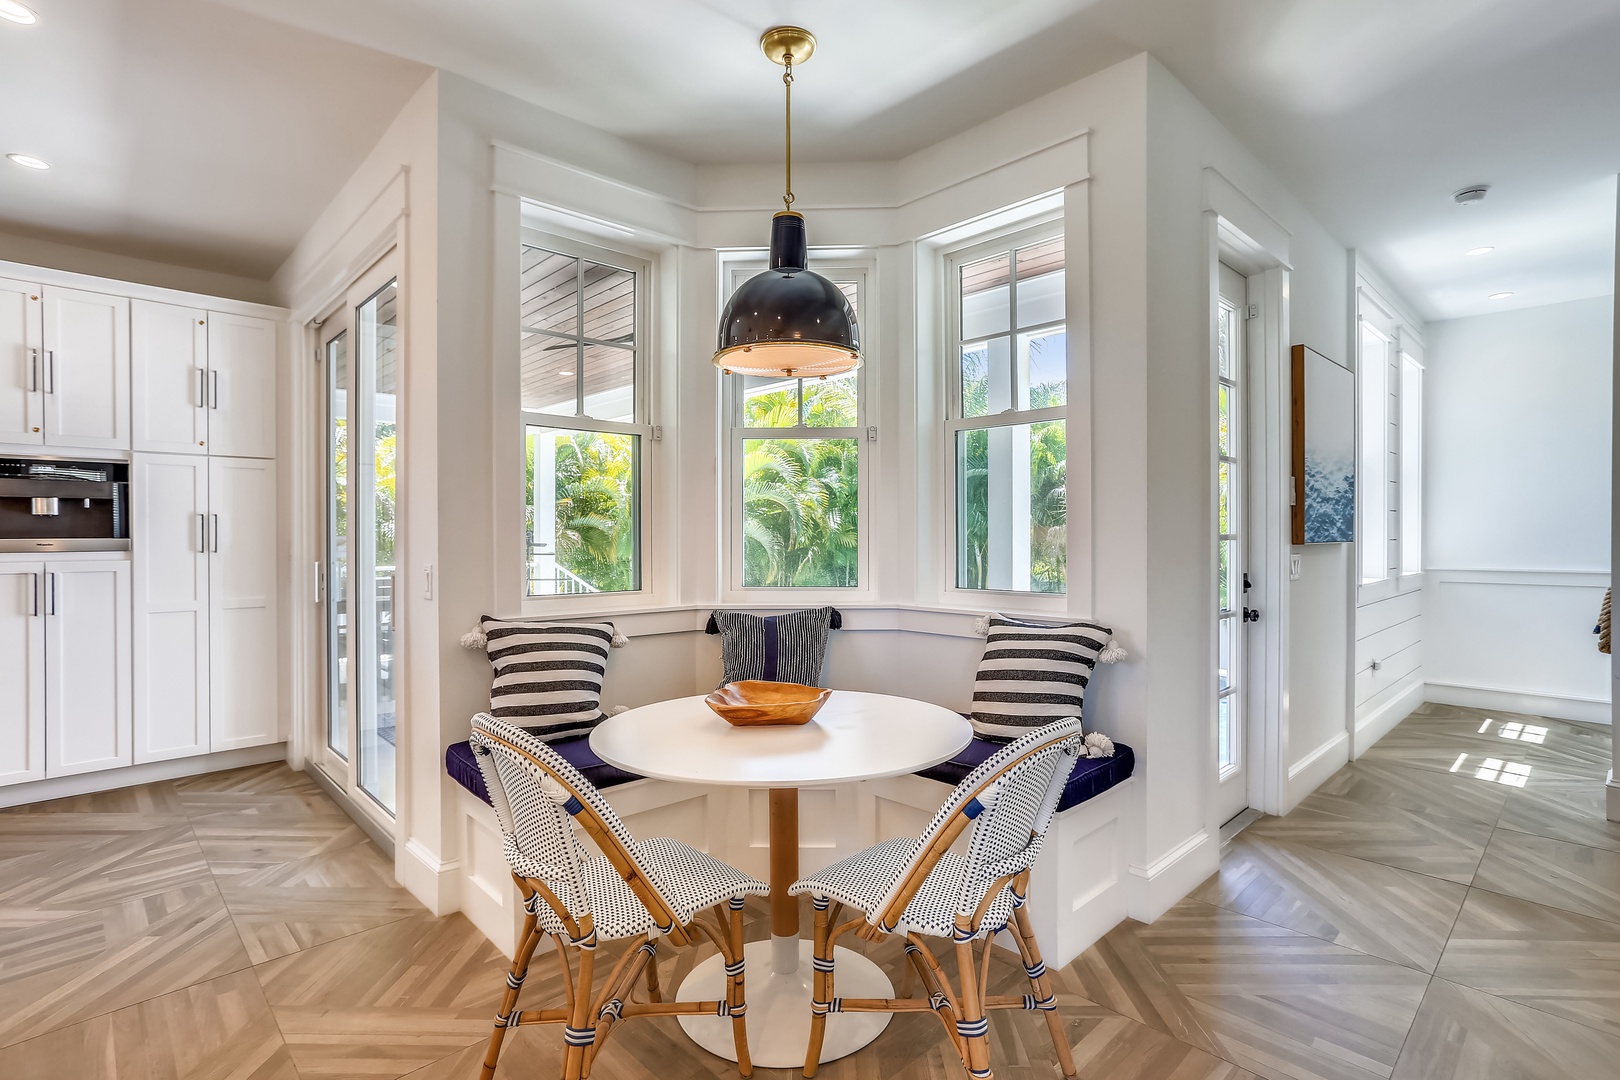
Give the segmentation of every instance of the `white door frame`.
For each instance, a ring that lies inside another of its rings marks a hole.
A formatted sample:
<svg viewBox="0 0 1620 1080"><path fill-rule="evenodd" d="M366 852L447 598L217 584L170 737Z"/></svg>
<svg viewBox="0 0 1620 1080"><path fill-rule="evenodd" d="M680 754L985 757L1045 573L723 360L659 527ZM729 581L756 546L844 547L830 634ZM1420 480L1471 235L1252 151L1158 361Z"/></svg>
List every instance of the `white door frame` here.
<svg viewBox="0 0 1620 1080"><path fill-rule="evenodd" d="M1262 615L1248 631L1245 671L1248 678L1244 724L1249 807L1271 815L1284 812L1288 786L1288 615L1290 543L1291 441L1288 233L1212 169L1206 169L1207 294L1211 380L1216 367L1214 330L1218 301L1219 263L1223 261L1249 278L1249 301L1256 313L1245 322L1247 430L1244 434L1247 463L1247 561L1254 584L1247 602ZM1218 829L1215 794L1219 783L1213 723L1209 725L1209 828ZM1213 690L1219 649L1211 619L1209 687ZM1211 492L1216 470L1211 466Z"/></svg>

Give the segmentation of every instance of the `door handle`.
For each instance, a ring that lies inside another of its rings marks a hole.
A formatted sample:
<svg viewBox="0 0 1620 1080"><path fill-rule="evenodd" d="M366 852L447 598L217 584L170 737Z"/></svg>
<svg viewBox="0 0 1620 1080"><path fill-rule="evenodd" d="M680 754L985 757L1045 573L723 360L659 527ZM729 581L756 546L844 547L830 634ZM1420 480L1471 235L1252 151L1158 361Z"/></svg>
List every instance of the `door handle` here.
<svg viewBox="0 0 1620 1080"><path fill-rule="evenodd" d="M208 407L206 386L207 374L206 370L202 368L197 368L197 389L196 406L201 409Z"/></svg>
<svg viewBox="0 0 1620 1080"><path fill-rule="evenodd" d="M209 372L210 382L210 408L217 410L218 406L218 370L213 370Z"/></svg>
<svg viewBox="0 0 1620 1080"><path fill-rule="evenodd" d="M31 347L29 351L28 380L28 392L38 392L40 378L39 374L40 350L36 347Z"/></svg>
<svg viewBox="0 0 1620 1080"><path fill-rule="evenodd" d="M217 514L211 515L212 521L212 541L211 550L216 554L219 550L219 518Z"/></svg>
<svg viewBox="0 0 1620 1080"><path fill-rule="evenodd" d="M48 582L48 598L47 615L54 617L56 614L56 579L57 575L54 571L47 574Z"/></svg>
<svg viewBox="0 0 1620 1080"><path fill-rule="evenodd" d="M40 574L31 572L30 595L31 606L30 617L37 617L41 615L40 593Z"/></svg>
<svg viewBox="0 0 1620 1080"><path fill-rule="evenodd" d="M54 350L46 350L47 366L46 364L47 385L45 393L50 394L54 394L56 385L55 370Z"/></svg>
<svg viewBox="0 0 1620 1080"><path fill-rule="evenodd" d="M197 551L200 553L207 553L207 528L206 515L198 512L197 517Z"/></svg>

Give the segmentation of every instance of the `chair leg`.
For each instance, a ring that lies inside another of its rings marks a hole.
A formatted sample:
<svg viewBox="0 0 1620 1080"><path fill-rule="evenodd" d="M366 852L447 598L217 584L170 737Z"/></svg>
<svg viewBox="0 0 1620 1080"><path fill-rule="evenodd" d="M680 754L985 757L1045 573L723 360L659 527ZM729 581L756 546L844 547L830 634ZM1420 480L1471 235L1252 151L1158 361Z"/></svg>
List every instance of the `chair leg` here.
<svg viewBox="0 0 1620 1080"><path fill-rule="evenodd" d="M813 955L814 959L812 1017L803 1075L808 1078L816 1077L824 1039L827 1014L831 999L833 952L829 944L829 899L813 895L814 913Z"/></svg>
<svg viewBox="0 0 1620 1080"><path fill-rule="evenodd" d="M588 1069L586 1050L595 1040L595 1018L592 1014L594 964L597 948L593 945L579 948L579 963L576 993L572 1003L571 1014L565 1028L566 1051L564 1061L563 1080L584 1080ZM592 938L593 932L587 931L586 936Z"/></svg>
<svg viewBox="0 0 1620 1080"><path fill-rule="evenodd" d="M730 948L735 971L727 980L727 1001L732 1013L734 1043L740 1075L745 1078L752 1076L752 1067L747 1035L744 954L743 898L739 897L729 901L729 932Z"/></svg>
<svg viewBox="0 0 1620 1080"><path fill-rule="evenodd" d="M981 998L973 960L971 939L955 942L961 1009L957 1024L958 1033L962 1038L964 1052L964 1063L970 1076L976 1080L992 1080L988 1050L988 1023Z"/></svg>
<svg viewBox="0 0 1620 1080"><path fill-rule="evenodd" d="M1077 1074L1070 1045L1055 1007L1055 1002L1042 958L1024 906L1020 904L1015 908L1012 929L1037 1001L1053 1006L1042 1010L1054 1047L1065 1080L1076 1080Z"/></svg>
<svg viewBox="0 0 1620 1080"><path fill-rule="evenodd" d="M495 1022L484 1064L481 1073L482 1080L490 1080L493 1076L506 1031L517 1015L516 1008L523 980L526 976L530 961L541 936L536 916L529 914L525 917L522 936L507 977L507 986Z"/></svg>
<svg viewBox="0 0 1620 1080"><path fill-rule="evenodd" d="M656 1004L662 1002L657 965L656 939L650 939L649 943L653 945L653 952L649 957L645 967L646 985L650 1003Z"/></svg>

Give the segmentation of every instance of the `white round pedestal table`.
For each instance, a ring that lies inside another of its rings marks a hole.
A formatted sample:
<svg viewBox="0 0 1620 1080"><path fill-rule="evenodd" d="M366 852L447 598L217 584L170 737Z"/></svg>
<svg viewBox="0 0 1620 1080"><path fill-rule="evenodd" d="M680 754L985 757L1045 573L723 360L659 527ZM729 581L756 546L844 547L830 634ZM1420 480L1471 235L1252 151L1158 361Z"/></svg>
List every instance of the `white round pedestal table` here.
<svg viewBox="0 0 1620 1080"><path fill-rule="evenodd" d="M600 723L589 738L592 749L606 762L625 771L668 781L770 789L770 835L771 939L745 945L747 1015L750 1053L755 1067L800 1068L808 1043L812 994L812 943L799 937L799 902L786 891L799 876L798 788L910 774L948 759L971 741L971 727L959 714L932 704L896 696L836 690L809 724L789 727L733 727L709 709L701 696L671 700L626 711ZM821 1059L827 1062L853 1053L880 1035L891 1017L881 1013L830 1014ZM839 947L836 955L839 996L892 998L893 986L882 970L859 953ZM715 1055L736 1060L730 1022L717 1017L680 1017L688 1036ZM679 987L677 1000L724 1000L723 960L718 954L699 964Z"/></svg>

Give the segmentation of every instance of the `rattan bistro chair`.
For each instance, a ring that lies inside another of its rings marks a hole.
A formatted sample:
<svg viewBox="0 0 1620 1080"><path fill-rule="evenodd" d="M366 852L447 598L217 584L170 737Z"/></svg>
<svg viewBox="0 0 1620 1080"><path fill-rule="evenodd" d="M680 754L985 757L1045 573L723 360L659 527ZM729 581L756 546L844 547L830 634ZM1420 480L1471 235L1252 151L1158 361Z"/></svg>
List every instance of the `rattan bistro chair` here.
<svg viewBox="0 0 1620 1080"><path fill-rule="evenodd" d="M563 1080L584 1080L617 1021L643 1016L712 1015L731 1018L741 1076L752 1074L746 1038L742 911L746 896L768 894L767 885L685 844L665 838L636 842L595 787L544 742L510 724L481 713L474 718L470 743L480 765L503 832L504 852L525 902L526 916L481 1075L492 1078L506 1030L517 1025L562 1023L566 1042ZM675 947L710 939L723 955L727 976L726 1001L663 1002L656 976L656 939L660 934ZM517 1002L530 960L543 934L551 934L563 971L565 1007L517 1011ZM631 940L599 990L594 983L594 966L599 942ZM627 1000L644 971L649 1002L636 1004ZM574 833L577 823L602 852L590 856ZM698 916L713 908L712 923Z"/></svg>
<svg viewBox="0 0 1620 1080"><path fill-rule="evenodd" d="M1064 1077L1074 1080L1075 1066L1024 905L1029 876L1069 774L1082 751L1080 720L1068 719L1039 728L986 759L956 787L921 837L892 839L834 864L792 885L792 895L810 894L815 910L813 1024L803 1074L814 1077L829 1012L935 1011L967 1070L973 1078L990 1078L987 1010L1016 1008L1043 1012ZM906 955L927 996L892 999L852 999L835 997L834 945L851 929L872 942L893 934L904 938ZM1017 945L1033 994L1018 996L986 996L993 937L1005 928ZM958 982L953 986L924 937L953 941ZM969 826L973 829L965 858L948 849ZM844 906L862 911L863 917L837 924ZM983 954L976 972L972 946L982 939Z"/></svg>

